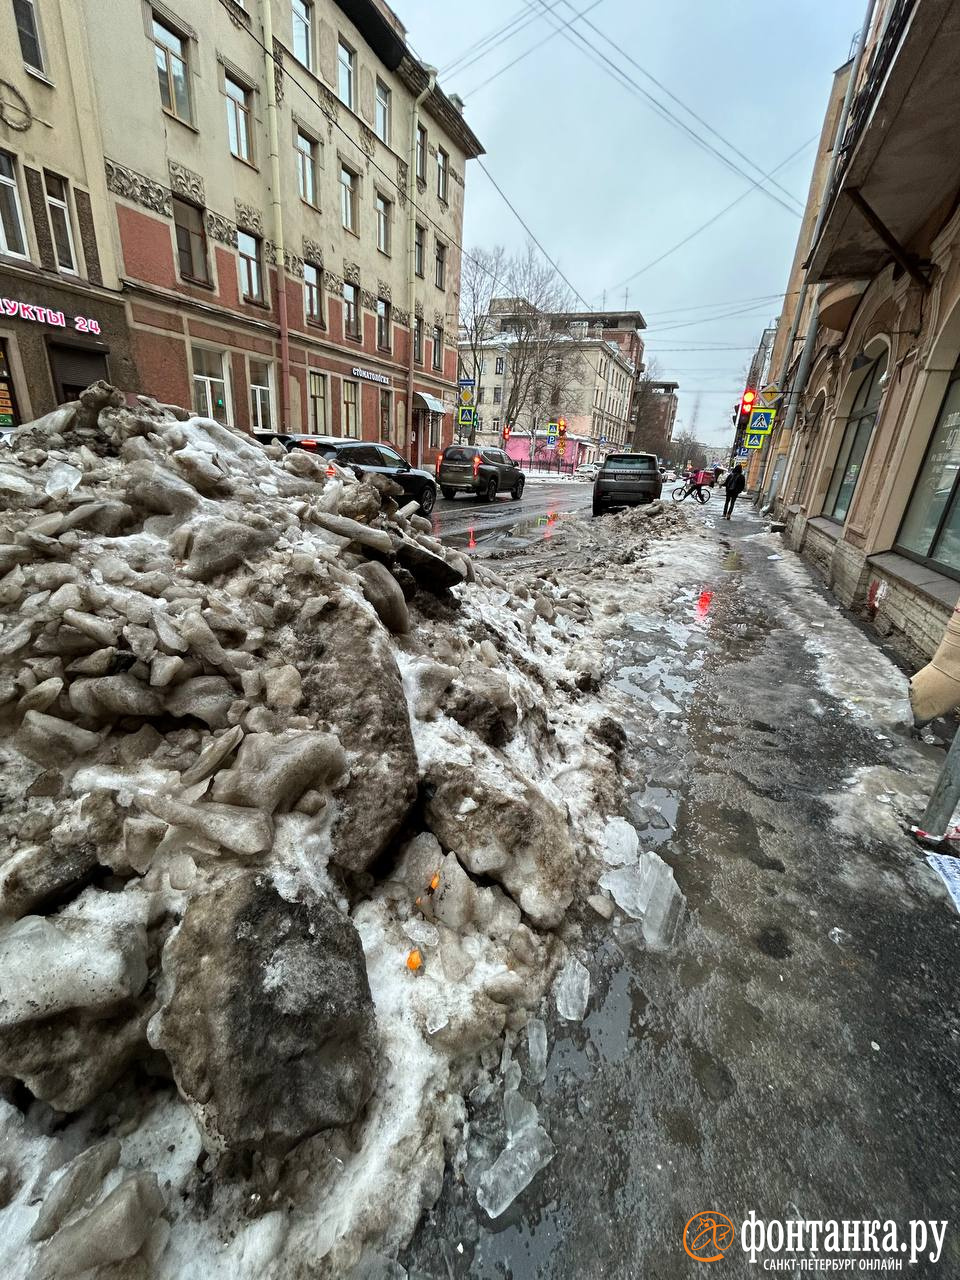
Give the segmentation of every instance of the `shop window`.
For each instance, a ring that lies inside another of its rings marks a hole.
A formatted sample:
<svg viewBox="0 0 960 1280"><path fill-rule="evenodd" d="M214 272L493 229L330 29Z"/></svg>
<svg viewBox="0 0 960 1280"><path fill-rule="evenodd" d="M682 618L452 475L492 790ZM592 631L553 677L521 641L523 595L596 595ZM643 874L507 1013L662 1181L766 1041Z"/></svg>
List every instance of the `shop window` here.
<svg viewBox="0 0 960 1280"><path fill-rule="evenodd" d="M226 103L229 144L233 156L251 164L253 156L253 145L251 121L252 111L252 91L229 75L224 75L224 91Z"/></svg>
<svg viewBox="0 0 960 1280"><path fill-rule="evenodd" d="M186 40L154 16L152 22L152 32L155 49L155 57L161 100L164 111L185 123L192 124L192 114L190 98Z"/></svg>
<svg viewBox="0 0 960 1280"><path fill-rule="evenodd" d="M386 389L380 389L379 419L379 438L383 441L391 440L392 418L392 393Z"/></svg>
<svg viewBox="0 0 960 1280"><path fill-rule="evenodd" d="M350 380L343 380L342 387L342 434L347 437L354 438L359 438L360 429L359 408L360 387L358 382Z"/></svg>
<svg viewBox="0 0 960 1280"><path fill-rule="evenodd" d="M880 380L885 370L887 358L885 353L874 361L866 373L857 394L845 429L827 493L823 515L842 524L846 520L852 501L876 418L881 394Z"/></svg>
<svg viewBox="0 0 960 1280"><path fill-rule="evenodd" d="M223 353L204 348L193 346L192 351L194 398L194 409L198 415L210 418L226 425L229 421L229 405L227 380L224 369L225 362Z"/></svg>
<svg viewBox="0 0 960 1280"><path fill-rule="evenodd" d="M242 291L245 301L263 302L262 243L259 238L247 232L238 231L238 245Z"/></svg>
<svg viewBox="0 0 960 1280"><path fill-rule="evenodd" d="M11 428L20 425L21 421L6 342L0 338L0 428Z"/></svg>
<svg viewBox="0 0 960 1280"><path fill-rule="evenodd" d="M960 362L953 373L903 520L896 543L896 549L946 571L953 576L960 576Z"/></svg>
<svg viewBox="0 0 960 1280"><path fill-rule="evenodd" d="M310 429L314 433L322 435L326 434L328 430L327 399L327 375L312 370L309 375Z"/></svg>
<svg viewBox="0 0 960 1280"><path fill-rule="evenodd" d="M251 423L253 431L268 432L274 430L273 393L272 388L272 367L269 362L251 358L249 364Z"/></svg>
<svg viewBox="0 0 960 1280"><path fill-rule="evenodd" d="M17 257L26 257L26 241L17 178L15 158L9 153L0 149L0 252Z"/></svg>
<svg viewBox="0 0 960 1280"><path fill-rule="evenodd" d="M293 42L293 48L294 56L306 67L311 68L313 64L313 4L303 0L292 0Z"/></svg>
<svg viewBox="0 0 960 1280"><path fill-rule="evenodd" d="M357 286L349 282L344 282L343 289L343 319L345 335L358 339L361 337L361 324L359 302L359 290Z"/></svg>
<svg viewBox="0 0 960 1280"><path fill-rule="evenodd" d="M435 449L439 449L441 445L442 433L442 414L430 412L429 417L429 447Z"/></svg>
<svg viewBox="0 0 960 1280"><path fill-rule="evenodd" d="M310 323L323 324L321 282L322 274L321 269L313 263L304 262L304 305L306 318Z"/></svg>
<svg viewBox="0 0 960 1280"><path fill-rule="evenodd" d="M178 258L179 271L182 278L205 284L209 283L206 237L202 212L199 208L173 196L173 209Z"/></svg>
<svg viewBox="0 0 960 1280"><path fill-rule="evenodd" d="M45 73L43 54L35 5L33 0L13 0L14 13L22 57L25 64L41 74Z"/></svg>

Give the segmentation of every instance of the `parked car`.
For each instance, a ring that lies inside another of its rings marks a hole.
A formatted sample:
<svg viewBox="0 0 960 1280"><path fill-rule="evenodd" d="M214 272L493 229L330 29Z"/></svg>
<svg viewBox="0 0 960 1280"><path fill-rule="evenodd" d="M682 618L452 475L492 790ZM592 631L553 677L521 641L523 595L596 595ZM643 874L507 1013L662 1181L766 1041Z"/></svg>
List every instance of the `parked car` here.
<svg viewBox="0 0 960 1280"><path fill-rule="evenodd" d="M604 460L594 484L593 495L593 515L597 516L610 509L652 502L661 496L663 482L660 474L657 456L641 453L608 454Z"/></svg>
<svg viewBox="0 0 960 1280"><path fill-rule="evenodd" d="M288 449L300 448L316 452L320 456L352 470L360 478L367 474L385 475L397 483L408 497L418 501L422 514L427 515L434 509L437 493L437 484L428 471L411 467L408 461L388 444L326 436L255 433L265 444L276 438Z"/></svg>
<svg viewBox="0 0 960 1280"><path fill-rule="evenodd" d="M438 456L436 468L437 481L445 499L453 500L459 492L471 492L484 501L493 501L499 491L507 491L515 501L521 498L525 482L524 472L506 454L502 449L478 446L450 445Z"/></svg>
<svg viewBox="0 0 960 1280"><path fill-rule="evenodd" d="M577 467L574 472L575 479L594 481L599 473L599 465L596 463L587 463Z"/></svg>

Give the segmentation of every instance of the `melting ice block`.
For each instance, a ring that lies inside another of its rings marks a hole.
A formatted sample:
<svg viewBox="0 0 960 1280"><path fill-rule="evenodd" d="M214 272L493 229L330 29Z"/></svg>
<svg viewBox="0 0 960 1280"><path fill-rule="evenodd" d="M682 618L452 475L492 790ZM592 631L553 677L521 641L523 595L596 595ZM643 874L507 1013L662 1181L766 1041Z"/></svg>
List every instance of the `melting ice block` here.
<svg viewBox="0 0 960 1280"><path fill-rule="evenodd" d="M655 949L669 948L675 940L685 909L685 899L676 884L672 869L653 850L642 854L637 868L624 867L606 872L600 877L599 885L610 892L619 907L627 914L642 921L644 938L648 946Z"/></svg>
<svg viewBox="0 0 960 1280"><path fill-rule="evenodd" d="M548 1052L547 1043L547 1035L545 1023L540 1018L533 1018L528 1021L526 1028L528 1047L528 1069L531 1082L540 1083L545 1079Z"/></svg>
<svg viewBox="0 0 960 1280"><path fill-rule="evenodd" d="M603 855L606 862L612 866L618 866L636 863L639 849L639 837L634 827L623 818L618 817L609 819L606 824L604 834L605 845Z"/></svg>
<svg viewBox="0 0 960 1280"><path fill-rule="evenodd" d="M552 1159L555 1154L555 1147L546 1131L538 1124L524 1129L511 1139L489 1169L481 1175L477 1192L478 1203L492 1219L499 1217Z"/></svg>
<svg viewBox="0 0 960 1280"><path fill-rule="evenodd" d="M555 982L553 990L558 1012L562 1018L571 1021L582 1021L585 1014L590 992L590 978L589 973L582 963L571 955L565 963Z"/></svg>

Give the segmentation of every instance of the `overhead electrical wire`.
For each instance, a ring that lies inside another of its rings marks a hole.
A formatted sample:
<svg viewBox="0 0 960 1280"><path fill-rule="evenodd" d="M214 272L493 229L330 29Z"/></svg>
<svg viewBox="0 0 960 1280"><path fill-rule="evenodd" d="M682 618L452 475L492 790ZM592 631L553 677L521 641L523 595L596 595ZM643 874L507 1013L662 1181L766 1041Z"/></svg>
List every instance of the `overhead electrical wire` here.
<svg viewBox="0 0 960 1280"><path fill-rule="evenodd" d="M542 15L531 0L514 17L477 40L459 55L439 70L438 74L446 78L453 74L458 74L477 62L539 19ZM562 0L552 0L551 9L556 9Z"/></svg>
<svg viewBox="0 0 960 1280"><path fill-rule="evenodd" d="M562 25L554 28L547 36L525 50L484 80L461 95L465 100L473 97L481 90L486 88L497 79L533 53L539 52L545 45L559 35L563 34L576 20L595 9L604 0L593 0L593 2L569 19L562 19L557 15L557 19ZM538 9L533 20L543 15ZM553 12L554 5L549 12Z"/></svg>

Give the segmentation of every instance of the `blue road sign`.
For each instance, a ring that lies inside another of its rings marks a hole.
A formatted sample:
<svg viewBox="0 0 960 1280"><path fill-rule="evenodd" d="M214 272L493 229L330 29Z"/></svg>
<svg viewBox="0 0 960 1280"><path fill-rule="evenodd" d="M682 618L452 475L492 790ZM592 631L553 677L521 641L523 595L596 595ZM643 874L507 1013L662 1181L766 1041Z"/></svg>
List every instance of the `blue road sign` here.
<svg viewBox="0 0 960 1280"><path fill-rule="evenodd" d="M755 408L752 412L747 427L748 433L760 435L769 434L772 430L776 416L776 408Z"/></svg>

